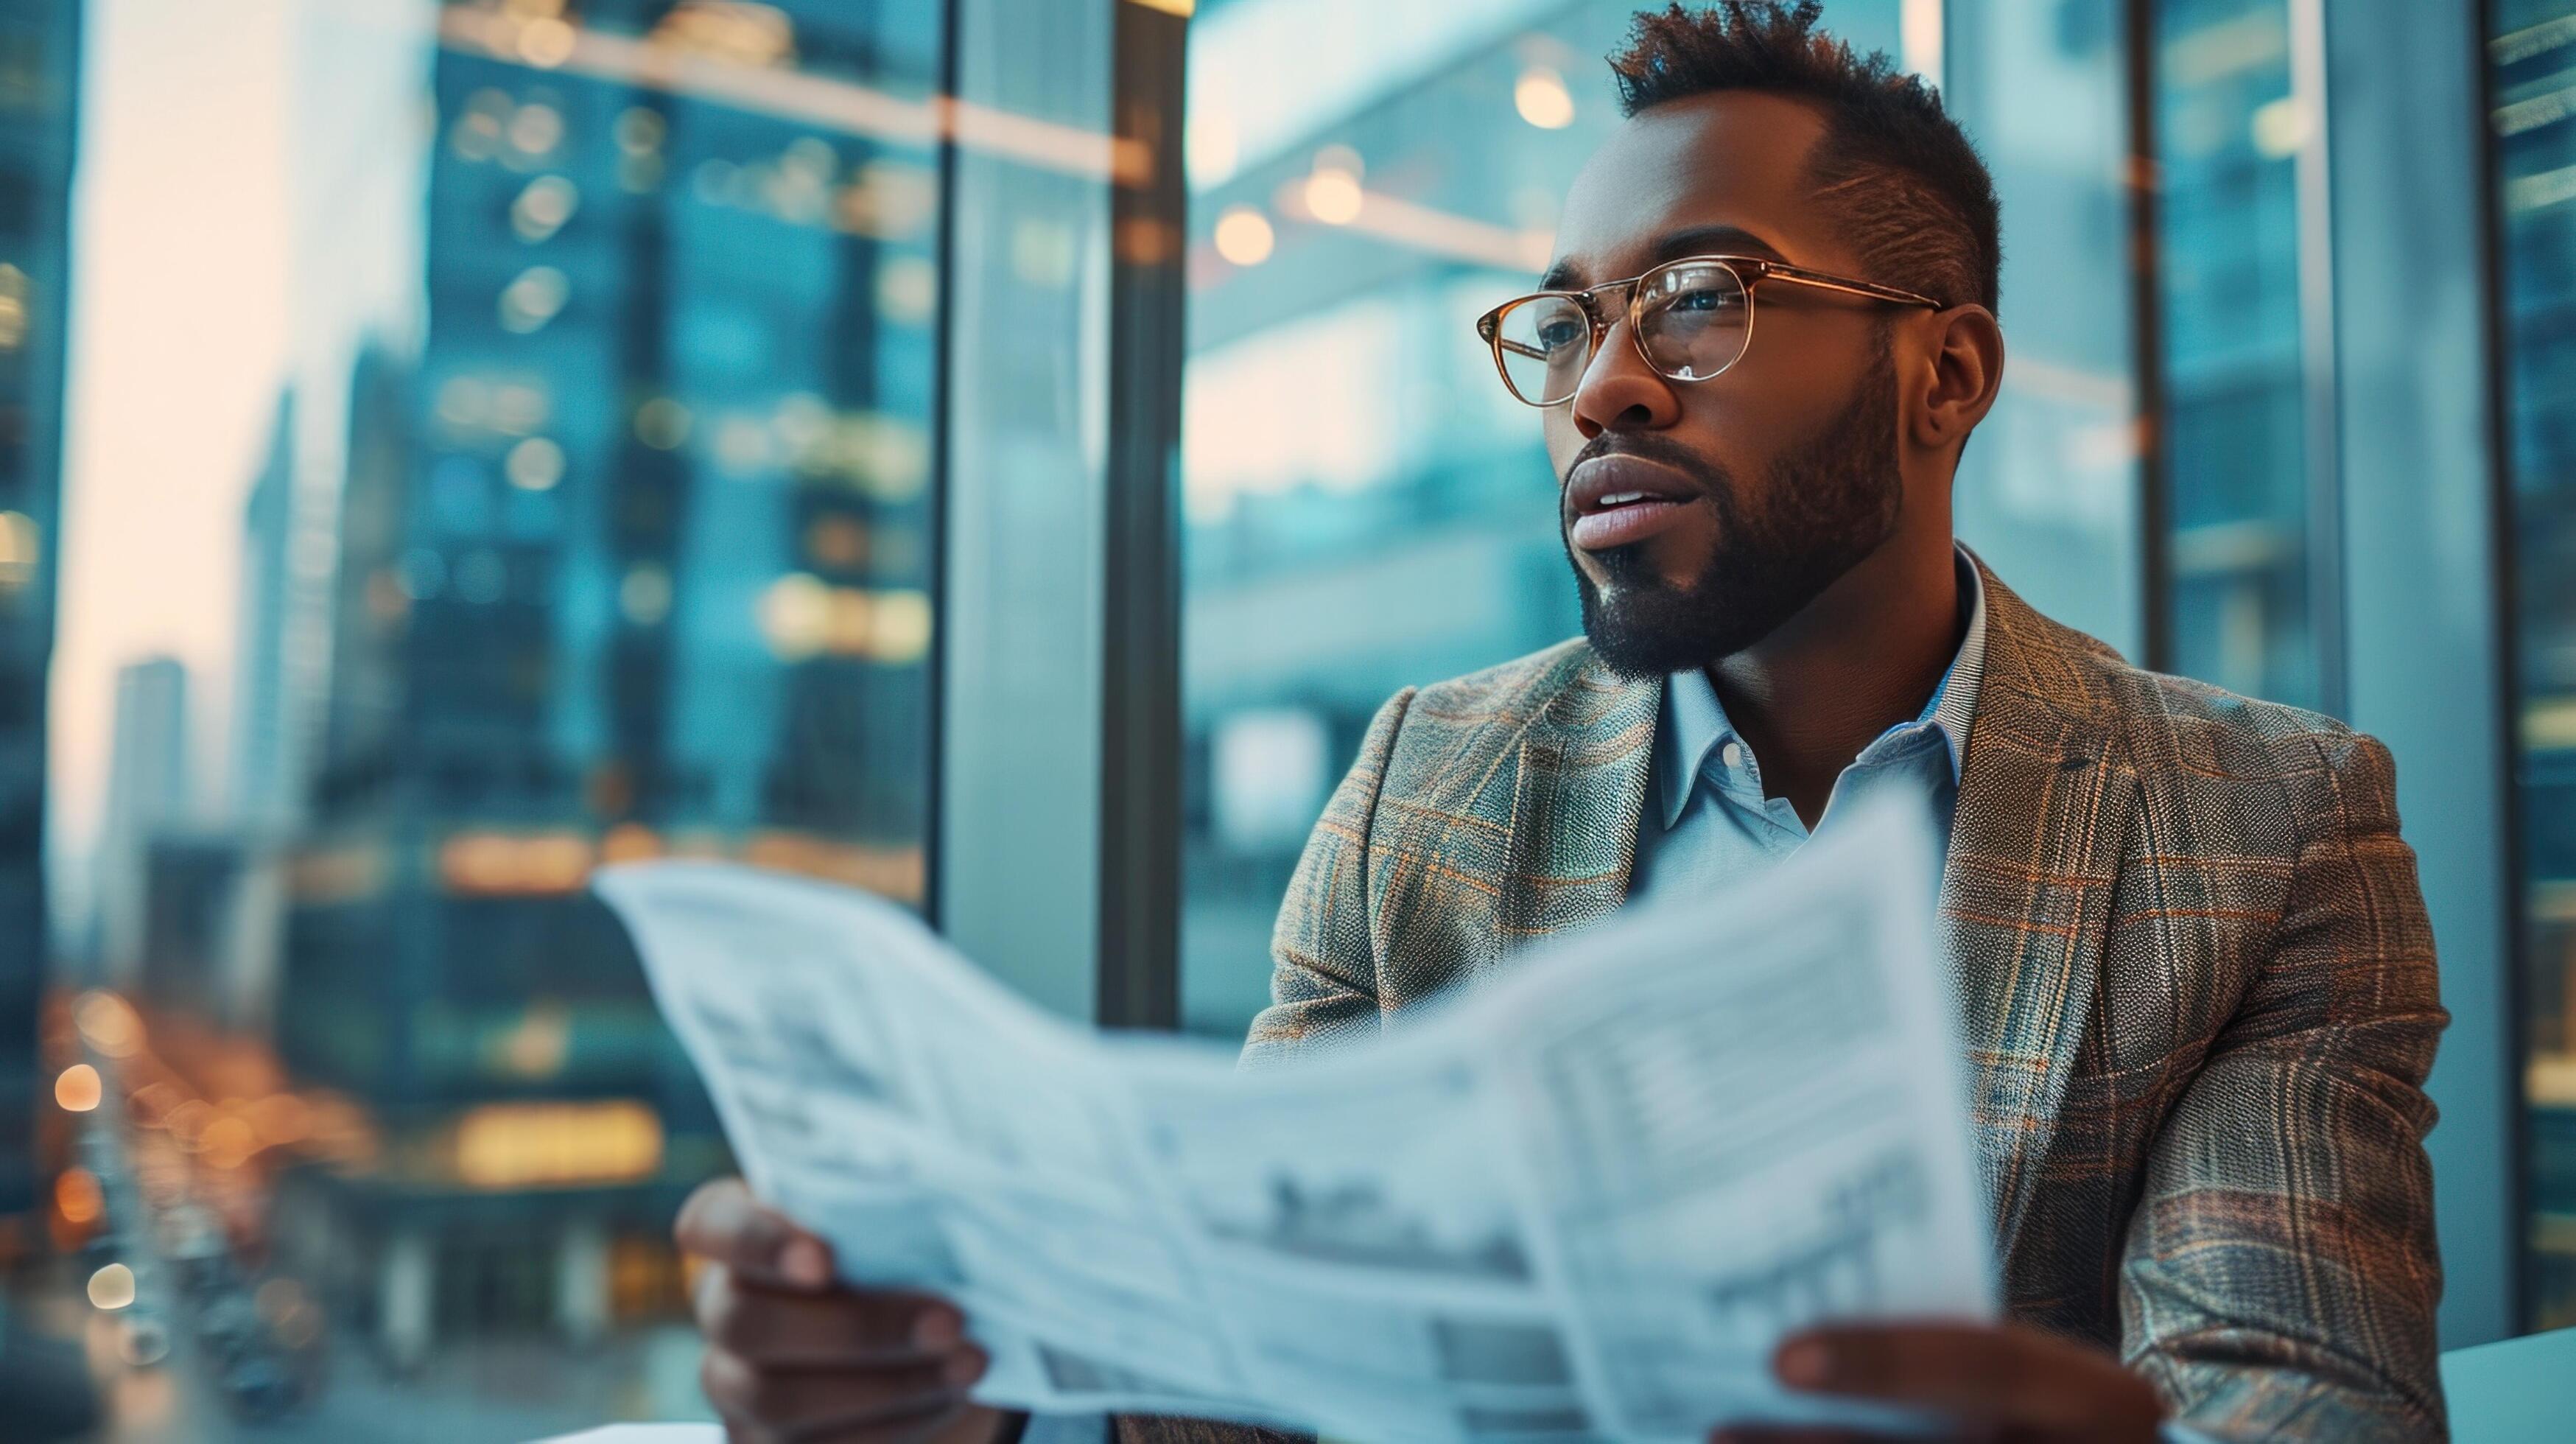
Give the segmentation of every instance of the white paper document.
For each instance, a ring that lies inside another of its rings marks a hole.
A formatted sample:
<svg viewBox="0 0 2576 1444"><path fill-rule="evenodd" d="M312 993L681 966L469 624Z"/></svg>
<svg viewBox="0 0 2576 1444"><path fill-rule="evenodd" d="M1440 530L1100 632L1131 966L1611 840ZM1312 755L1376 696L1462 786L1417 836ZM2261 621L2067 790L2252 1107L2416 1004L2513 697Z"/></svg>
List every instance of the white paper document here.
<svg viewBox="0 0 2576 1444"><path fill-rule="evenodd" d="M1224 1045L1080 1029L1036 1011L951 950L905 911L853 891L726 864L664 861L606 869L596 887L632 930L662 1010L701 1070L754 1190L828 1239L849 1282L930 1290L957 1301L994 1363L976 1396L1009 1408L1195 1415L1306 1428L1357 1441L1684 1439L1729 1420L1893 1422L1883 1413L1786 1394L1770 1381L1768 1355L1783 1333L1814 1321L1881 1316L1995 1316L1986 1205L1973 1161L1948 980L1933 943L1931 843L1916 812L1896 807L1850 816L1751 886L1703 901L1630 910L1584 933L1513 954L1456 1000L1308 1061L1244 1072Z"/></svg>

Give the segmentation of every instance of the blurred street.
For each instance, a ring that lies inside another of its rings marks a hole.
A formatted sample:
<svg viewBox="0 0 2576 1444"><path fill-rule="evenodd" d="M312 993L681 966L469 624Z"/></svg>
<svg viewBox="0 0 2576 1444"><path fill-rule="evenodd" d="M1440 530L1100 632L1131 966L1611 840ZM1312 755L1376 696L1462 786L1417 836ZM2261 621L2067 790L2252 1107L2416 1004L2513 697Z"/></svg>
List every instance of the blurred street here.
<svg viewBox="0 0 2576 1444"><path fill-rule="evenodd" d="M78 1340L99 1389L103 1426L94 1437L101 1444L216 1444L237 1440L271 1444L337 1444L360 1439L391 1444L474 1444L535 1439L623 1420L682 1420L711 1418L695 1388L696 1341L692 1330L676 1325L623 1333L581 1352L544 1338L478 1338L444 1351L417 1373L397 1378L360 1346L327 1345L310 1396L275 1419L253 1422L237 1416L206 1347L181 1333L164 1359L143 1367L121 1358L122 1322L90 1308L67 1278L27 1309L24 1323L39 1334Z"/></svg>

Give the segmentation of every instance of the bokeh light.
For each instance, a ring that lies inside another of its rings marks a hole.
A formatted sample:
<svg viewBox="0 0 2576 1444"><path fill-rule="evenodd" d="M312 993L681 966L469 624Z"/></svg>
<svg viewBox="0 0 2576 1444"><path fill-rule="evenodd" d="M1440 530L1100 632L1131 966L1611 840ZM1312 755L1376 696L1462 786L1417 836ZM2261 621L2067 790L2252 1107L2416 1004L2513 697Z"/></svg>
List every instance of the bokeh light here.
<svg viewBox="0 0 2576 1444"><path fill-rule="evenodd" d="M1575 119L1574 101L1562 77L1552 67L1533 65L1524 70L1517 79L1514 90L1515 106L1521 117L1531 125L1548 130L1564 129Z"/></svg>
<svg viewBox="0 0 2576 1444"><path fill-rule="evenodd" d="M102 1078L91 1064L81 1063L65 1069L56 1079L54 1092L57 1104L69 1112L88 1112L98 1107L103 1095Z"/></svg>
<svg viewBox="0 0 2576 1444"><path fill-rule="evenodd" d="M129 1057L142 1043L142 1026L132 1007L116 994L99 989L82 995L74 1010L75 1023L84 1040L100 1053L112 1058Z"/></svg>
<svg viewBox="0 0 2576 1444"><path fill-rule="evenodd" d="M1247 267L1258 265L1272 254L1275 237L1273 227L1259 210L1247 205L1239 205L1224 212L1214 226L1213 241L1218 254L1235 265Z"/></svg>
<svg viewBox="0 0 2576 1444"><path fill-rule="evenodd" d="M118 1310L131 1306L137 1295L135 1276L129 1266L122 1263L110 1263L96 1270L89 1279L86 1292L91 1303L101 1310Z"/></svg>
<svg viewBox="0 0 2576 1444"><path fill-rule="evenodd" d="M103 1192L96 1176L86 1169L74 1167L65 1170L55 1179L55 1209L66 1222L85 1225L98 1219L104 1208Z"/></svg>

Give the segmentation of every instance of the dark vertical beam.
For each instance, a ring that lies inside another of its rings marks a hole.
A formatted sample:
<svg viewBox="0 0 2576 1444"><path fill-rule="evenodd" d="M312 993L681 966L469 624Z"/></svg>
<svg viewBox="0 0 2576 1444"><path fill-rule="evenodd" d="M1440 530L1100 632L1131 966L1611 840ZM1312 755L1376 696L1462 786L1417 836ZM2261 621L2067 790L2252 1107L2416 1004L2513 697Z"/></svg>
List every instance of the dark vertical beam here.
<svg viewBox="0 0 2576 1444"><path fill-rule="evenodd" d="M924 762L927 778L921 811L924 870L920 912L935 923L944 916L947 681L950 628L947 555L954 448L951 438L955 389L949 372L953 363L960 175L958 147L953 135L943 135L937 151L938 203L935 246L938 274L932 324L933 361L930 400L930 485L924 525L925 587L932 605L933 641L924 662ZM960 94L961 0L942 0L938 93L952 98Z"/></svg>
<svg viewBox="0 0 2576 1444"><path fill-rule="evenodd" d="M632 422L644 399L665 394L670 388L675 265L668 216L661 204L628 205L618 241L625 272L614 329L617 345L616 401L621 411L611 476L594 488L605 497L603 546L621 578L638 565L658 566L678 596L687 551L679 542L686 528L695 471L677 452L645 445ZM637 817L663 827L689 802L678 795L670 734L677 626L635 624L619 606L607 649L607 694L614 763L624 788L581 787L603 824ZM673 141L685 111L656 96L629 90L621 99L659 115Z"/></svg>
<svg viewBox="0 0 2576 1444"><path fill-rule="evenodd" d="M2337 240L2331 146L2335 143L2324 0L2288 0L2293 99L2311 119L2309 130L2294 159L2300 384L2307 537L2305 578L2316 679L2315 707L2330 716L2350 719L2352 704L2346 585L2341 399L2335 259Z"/></svg>
<svg viewBox="0 0 2576 1444"><path fill-rule="evenodd" d="M1125 0L1113 5L1113 133L1138 163L1112 184L1109 319L1109 411L1103 612L1098 1020L1114 1026L1171 1028L1179 1017L1178 954L1180 756L1178 457L1182 368L1187 195L1181 160L1186 19L1159 8Z"/></svg>
<svg viewBox="0 0 2576 1444"><path fill-rule="evenodd" d="M2163 672L2173 667L2171 538L2172 514L2166 408L2163 308L2160 279L2162 182L2156 123L2158 38L2154 0L2123 0L2129 145L2128 166L2130 281L2133 312L2134 431L2140 482L2138 516L2141 574L2143 664Z"/></svg>

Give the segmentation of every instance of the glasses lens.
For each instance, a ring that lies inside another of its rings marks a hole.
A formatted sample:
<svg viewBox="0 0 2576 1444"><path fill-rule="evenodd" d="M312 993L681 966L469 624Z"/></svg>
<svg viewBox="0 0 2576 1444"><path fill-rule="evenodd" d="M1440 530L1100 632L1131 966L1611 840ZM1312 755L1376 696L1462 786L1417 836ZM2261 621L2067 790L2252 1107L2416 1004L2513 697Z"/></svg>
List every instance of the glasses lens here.
<svg viewBox="0 0 2576 1444"><path fill-rule="evenodd" d="M1591 329L1589 318L1578 304L1564 297L1539 296L1512 307L1500 318L1498 338L1505 376L1516 396L1533 405L1553 405L1571 398L1579 384L1590 349Z"/></svg>
<svg viewBox="0 0 2576 1444"><path fill-rule="evenodd" d="M1750 304L1742 278L1732 269L1721 264L1693 262L1670 266L1645 278L1640 299L1642 348L1657 370L1675 380L1704 380L1725 370L1741 357L1749 339Z"/></svg>

